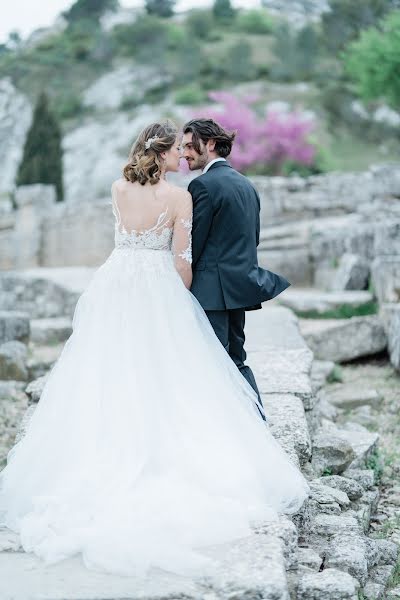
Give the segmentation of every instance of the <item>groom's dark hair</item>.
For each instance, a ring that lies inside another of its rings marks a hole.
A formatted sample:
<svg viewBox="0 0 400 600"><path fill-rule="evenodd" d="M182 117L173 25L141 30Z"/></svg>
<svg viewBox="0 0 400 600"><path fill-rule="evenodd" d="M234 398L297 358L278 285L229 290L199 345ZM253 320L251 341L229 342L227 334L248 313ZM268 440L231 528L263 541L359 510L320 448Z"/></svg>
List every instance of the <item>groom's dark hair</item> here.
<svg viewBox="0 0 400 600"><path fill-rule="evenodd" d="M185 124L183 128L183 134L192 132L192 140L193 148L201 155L200 139L205 143L211 139L215 140L215 151L220 157L225 158L231 153L232 145L236 135L236 131L231 131L225 130L222 126L212 119L193 119Z"/></svg>

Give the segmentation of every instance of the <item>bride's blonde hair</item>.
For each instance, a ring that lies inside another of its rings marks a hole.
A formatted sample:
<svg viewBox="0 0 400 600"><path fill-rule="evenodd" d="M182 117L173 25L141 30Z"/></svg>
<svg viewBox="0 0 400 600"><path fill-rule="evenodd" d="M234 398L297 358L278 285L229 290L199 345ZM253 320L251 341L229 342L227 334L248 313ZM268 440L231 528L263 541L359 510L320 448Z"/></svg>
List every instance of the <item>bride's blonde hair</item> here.
<svg viewBox="0 0 400 600"><path fill-rule="evenodd" d="M153 185L159 183L162 171L162 160L161 153L169 150L174 144L177 138L178 130L175 124L170 120L160 123L153 123L148 126L141 132L131 148L129 155L128 162L123 170L123 174L126 180L132 182L138 182L144 186L148 181Z"/></svg>

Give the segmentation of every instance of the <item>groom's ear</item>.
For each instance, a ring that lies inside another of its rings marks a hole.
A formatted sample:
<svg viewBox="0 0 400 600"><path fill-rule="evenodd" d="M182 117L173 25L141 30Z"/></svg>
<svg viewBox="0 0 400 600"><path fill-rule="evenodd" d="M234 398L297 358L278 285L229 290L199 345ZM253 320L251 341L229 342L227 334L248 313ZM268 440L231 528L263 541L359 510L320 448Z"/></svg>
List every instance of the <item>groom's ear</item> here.
<svg viewBox="0 0 400 600"><path fill-rule="evenodd" d="M215 149L216 141L213 139L209 139L207 142L207 147L209 151L213 152Z"/></svg>

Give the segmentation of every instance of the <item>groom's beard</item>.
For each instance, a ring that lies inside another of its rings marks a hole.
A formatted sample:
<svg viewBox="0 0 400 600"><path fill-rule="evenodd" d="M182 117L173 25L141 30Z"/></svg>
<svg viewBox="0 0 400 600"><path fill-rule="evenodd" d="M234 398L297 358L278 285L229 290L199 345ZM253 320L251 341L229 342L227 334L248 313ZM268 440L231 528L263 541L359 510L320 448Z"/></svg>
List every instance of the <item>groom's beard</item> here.
<svg viewBox="0 0 400 600"><path fill-rule="evenodd" d="M200 170L204 169L204 168L209 161L209 157L207 151L204 151L202 154L195 158L193 158L189 157L189 161L187 158L188 165L190 170Z"/></svg>

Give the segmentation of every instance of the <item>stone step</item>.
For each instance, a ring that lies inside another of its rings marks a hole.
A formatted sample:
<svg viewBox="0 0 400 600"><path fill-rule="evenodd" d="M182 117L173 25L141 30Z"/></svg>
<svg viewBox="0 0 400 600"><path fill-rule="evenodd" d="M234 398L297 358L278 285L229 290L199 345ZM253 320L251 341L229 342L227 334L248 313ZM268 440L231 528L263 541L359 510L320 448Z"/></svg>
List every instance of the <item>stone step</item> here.
<svg viewBox="0 0 400 600"><path fill-rule="evenodd" d="M24 342L28 341L30 333L29 314L23 312L12 310L3 310L0 302L0 344L16 340ZM2 291L0 285L0 292Z"/></svg>
<svg viewBox="0 0 400 600"><path fill-rule="evenodd" d="M0 310L16 310L28 313L30 318L37 319L64 316L72 318L77 300L91 279L95 269L86 267L39 268L4 272L0 274Z"/></svg>
<svg viewBox="0 0 400 600"><path fill-rule="evenodd" d="M18 539L9 532L0 533L0 548L7 551L0 552L0 596L2 600L37 600L46 598L53 600L115 600L120 599L139 600L176 600L180 598L187 600L197 600L201 598L215 600L262 598L266 600L290 600L285 569L287 555L281 534L275 532L286 528L276 524L276 531L270 527L265 530L229 545L209 548L206 553L212 560L219 563L213 575L197 580L164 572L155 568L146 579L100 573L87 570L78 556L53 565L47 566L35 556L18 551Z"/></svg>
<svg viewBox="0 0 400 600"><path fill-rule="evenodd" d="M315 289L300 289L288 288L278 297L279 303L290 308L300 315L314 314L316 318L320 315L334 311L342 311L346 310L351 311L361 310L372 305L374 298L372 293L368 291L357 290L333 291L323 291Z"/></svg>
<svg viewBox="0 0 400 600"><path fill-rule="evenodd" d="M377 315L360 316L347 319L302 319L299 324L305 340L317 359L334 361L339 363L382 352L387 346L387 339L382 322Z"/></svg>
<svg viewBox="0 0 400 600"><path fill-rule="evenodd" d="M66 317L52 317L54 318L40 319L32 319L30 323L31 331L30 340L36 344L43 345L48 345L66 341L72 332L72 323L70 318Z"/></svg>
<svg viewBox="0 0 400 600"><path fill-rule="evenodd" d="M382 401L383 399L382 395L375 389L365 388L359 385L345 385L341 384L338 386L331 386L324 394L324 398L337 407L344 408L353 408L365 405L369 405L377 407Z"/></svg>

